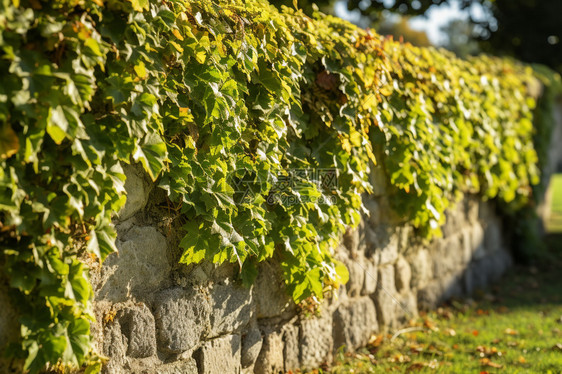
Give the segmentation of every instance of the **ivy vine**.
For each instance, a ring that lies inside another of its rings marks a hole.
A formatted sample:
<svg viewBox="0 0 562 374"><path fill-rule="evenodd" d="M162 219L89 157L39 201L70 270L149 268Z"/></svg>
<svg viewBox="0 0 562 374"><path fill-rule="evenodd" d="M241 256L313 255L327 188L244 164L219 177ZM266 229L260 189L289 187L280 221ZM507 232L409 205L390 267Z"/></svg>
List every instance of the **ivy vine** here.
<svg viewBox="0 0 562 374"><path fill-rule="evenodd" d="M371 166L379 163L388 176L398 209L427 237L438 236L446 208L466 192L479 193L489 198L497 197L517 208L527 204L539 176L533 138L533 98L527 91L536 79L530 67L511 60L482 56L463 61L442 50L404 45L321 13L312 19L290 8L280 12L262 0L173 1L123 0L0 0L0 262L20 311L21 337L7 352L24 362L24 369L33 372L58 365L87 368L87 372L100 371L101 359L91 350L92 293L82 255L101 262L116 249L111 217L125 202L123 163L138 162L179 209L185 233L181 262L188 264L204 261L238 263L242 280L249 284L256 277L256 264L277 253L282 259L282 269L288 289L296 303L311 297L317 299L347 281L347 269L332 256L343 231L360 222L361 194L370 191L369 175Z"/></svg>

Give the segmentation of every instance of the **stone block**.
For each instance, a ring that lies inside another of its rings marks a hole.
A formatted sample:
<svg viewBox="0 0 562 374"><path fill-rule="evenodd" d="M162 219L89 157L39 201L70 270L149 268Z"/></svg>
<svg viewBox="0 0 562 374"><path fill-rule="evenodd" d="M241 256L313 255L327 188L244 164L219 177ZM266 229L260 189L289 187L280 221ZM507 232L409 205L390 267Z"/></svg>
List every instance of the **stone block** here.
<svg viewBox="0 0 562 374"><path fill-rule="evenodd" d="M433 265L433 271L436 277L440 277L452 272L457 272L462 266L462 259L463 261L461 240L459 235L455 235L450 237L436 240L434 248Z"/></svg>
<svg viewBox="0 0 562 374"><path fill-rule="evenodd" d="M480 222L486 222L495 217L495 207L491 201L489 200L485 201L481 200L479 202L478 214L478 218Z"/></svg>
<svg viewBox="0 0 562 374"><path fill-rule="evenodd" d="M397 294L398 296L395 286L395 281L394 266L390 265L379 267L378 283L376 292L374 295L374 299L378 322L381 329L391 328L395 326L396 318L396 308L398 307Z"/></svg>
<svg viewBox="0 0 562 374"><path fill-rule="evenodd" d="M199 350L194 355L198 364L199 374L212 374L225 373L240 374L241 370L241 348L240 335L228 335L205 342Z"/></svg>
<svg viewBox="0 0 562 374"><path fill-rule="evenodd" d="M252 293L250 289L234 285L221 285L215 284L210 292L212 311L210 316L211 330L209 334L210 338L237 331L248 323L253 314L253 306Z"/></svg>
<svg viewBox="0 0 562 374"><path fill-rule="evenodd" d="M252 323L246 333L242 335L241 362L243 368L247 368L252 367L255 363L261 350L263 342L262 336L257 324Z"/></svg>
<svg viewBox="0 0 562 374"><path fill-rule="evenodd" d="M463 296L464 292L462 278L462 273L452 273L450 274L444 275L439 278L441 285L441 295L439 299L440 301L444 301L448 300L452 298L458 298Z"/></svg>
<svg viewBox="0 0 562 374"><path fill-rule="evenodd" d="M163 352L177 354L195 348L203 337L207 335L210 330L210 321L211 307L208 296L197 290L184 290L180 288L175 288L164 291L160 294L155 302L155 316L157 331L158 348Z"/></svg>
<svg viewBox="0 0 562 374"><path fill-rule="evenodd" d="M291 324L286 324L282 329L282 338L284 345L283 355L284 357L284 372L295 371L300 368L300 361L299 334L299 330L298 326Z"/></svg>
<svg viewBox="0 0 562 374"><path fill-rule="evenodd" d="M407 324L409 321L418 316L417 301L416 295L411 291L409 290L404 292L398 297L399 303L397 310L397 317L398 324L403 325Z"/></svg>
<svg viewBox="0 0 562 374"><path fill-rule="evenodd" d="M125 185L124 185L126 192L126 202L125 204L118 213L119 220L123 221L131 217L146 206L148 200L148 196L152 188L153 184L148 181L145 173L140 165L135 165L123 164L123 170L126 177Z"/></svg>
<svg viewBox="0 0 562 374"><path fill-rule="evenodd" d="M407 258L408 263L410 264L411 272L411 287L416 288L423 287L429 282L433 275L433 265L431 257L428 250L424 248L420 248Z"/></svg>
<svg viewBox="0 0 562 374"><path fill-rule="evenodd" d="M410 289L410 285L412 272L409 264L404 257L400 255L395 265L395 280L396 290L400 293L406 291Z"/></svg>
<svg viewBox="0 0 562 374"><path fill-rule="evenodd" d="M151 294L159 288L162 282L168 278L170 269L167 257L167 243L165 237L152 226L133 227L126 233L122 239L117 241L119 252L109 255L102 266L100 290L96 292L96 300L106 299L113 302L125 301L133 296L139 296Z"/></svg>
<svg viewBox="0 0 562 374"><path fill-rule="evenodd" d="M501 220L495 218L488 221L486 227L484 235L484 246L488 252L492 252L497 251L503 248L502 233Z"/></svg>
<svg viewBox="0 0 562 374"><path fill-rule="evenodd" d="M117 317L121 328L121 332L127 340L127 356L135 358L143 358L152 356L156 354L156 344L155 321L153 316L148 307L144 304L123 308L118 313Z"/></svg>
<svg viewBox="0 0 562 374"><path fill-rule="evenodd" d="M460 231L463 226L465 222L465 216L464 205L462 202L456 204L445 211L445 218L446 218L444 226L442 228L443 236L448 237L453 235Z"/></svg>
<svg viewBox="0 0 562 374"><path fill-rule="evenodd" d="M479 213L479 201L480 199L474 196L465 196L464 202L465 206L465 216L469 223L476 223L478 219Z"/></svg>
<svg viewBox="0 0 562 374"><path fill-rule="evenodd" d="M284 345L281 333L267 328L263 328L264 339L262 347L258 357L255 363L254 370L254 374L262 374L279 373L284 371Z"/></svg>
<svg viewBox="0 0 562 374"><path fill-rule="evenodd" d="M366 231L366 237L367 243L370 248L369 253L375 257L377 263L383 265L388 264L392 264L398 259L398 253L399 235L395 228L394 228L385 225L374 228L368 228Z"/></svg>
<svg viewBox="0 0 562 374"><path fill-rule="evenodd" d="M410 248L410 238L413 232L413 227L407 224L398 227L398 252L401 253L407 253Z"/></svg>
<svg viewBox="0 0 562 374"><path fill-rule="evenodd" d="M353 351L356 349L367 345L372 334L378 331L378 326L375 306L372 300L368 297L363 297L359 299L351 301L338 307L333 316L333 326L334 354L342 345L346 351Z"/></svg>
<svg viewBox="0 0 562 374"><path fill-rule="evenodd" d="M194 358L188 358L190 359L183 360L169 364L163 365L158 367L153 371L159 374L199 374L197 364Z"/></svg>
<svg viewBox="0 0 562 374"><path fill-rule="evenodd" d="M420 310L429 310L434 308L438 305L441 300L442 290L441 284L437 281L431 281L422 288L419 289L417 293L417 305Z"/></svg>
<svg viewBox="0 0 562 374"><path fill-rule="evenodd" d="M462 261L462 265L464 266L470 262L472 258L472 252L471 233L471 229L470 227L467 227L463 228L460 234L460 242L462 251L462 255L461 257Z"/></svg>
<svg viewBox="0 0 562 374"><path fill-rule="evenodd" d="M320 316L301 320L300 339L300 344L301 350L300 361L303 369L311 369L316 368L324 362L331 362L332 358L333 345L332 326L332 315L326 311L323 311Z"/></svg>
<svg viewBox="0 0 562 374"><path fill-rule="evenodd" d="M365 278L365 267L359 262L363 262L363 257L355 259L350 258L346 256L340 257L347 268L349 273L349 279L345 286L347 291L347 295L351 297L357 296L360 294L364 284Z"/></svg>
<svg viewBox="0 0 562 374"><path fill-rule="evenodd" d="M118 321L114 321L106 326L105 326L103 334L103 354L110 359L105 363L105 368L108 373L113 373L119 374L125 372L123 368L127 360L126 356L127 350L127 345L124 337L121 331L121 327Z"/></svg>
<svg viewBox="0 0 562 374"><path fill-rule="evenodd" d="M279 264L273 261L267 261L259 264L259 273L254 285L253 289L256 306L256 315L258 319L275 317L287 312L293 313L296 307L286 291L284 282L281 275Z"/></svg>
<svg viewBox="0 0 562 374"><path fill-rule="evenodd" d="M365 277L362 290L361 295L370 295L374 294L376 290L377 284L378 273L376 265L374 261L365 259L364 263L365 267Z"/></svg>

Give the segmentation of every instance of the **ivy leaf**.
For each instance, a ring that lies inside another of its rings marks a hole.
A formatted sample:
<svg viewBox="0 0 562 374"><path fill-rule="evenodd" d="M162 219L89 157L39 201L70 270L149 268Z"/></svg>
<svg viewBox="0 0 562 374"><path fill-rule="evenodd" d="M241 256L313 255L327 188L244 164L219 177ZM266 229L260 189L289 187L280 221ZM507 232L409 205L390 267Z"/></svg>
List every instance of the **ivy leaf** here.
<svg viewBox="0 0 562 374"><path fill-rule="evenodd" d="M103 262L107 256L112 253L118 251L115 245L116 234L114 230L109 226L105 226L100 228L92 229L89 234L90 238L87 245L87 250L91 253L95 254Z"/></svg>
<svg viewBox="0 0 562 374"><path fill-rule="evenodd" d="M13 130L11 126L5 121L0 128L0 160L8 158L17 153L19 149L19 139L17 135Z"/></svg>
<svg viewBox="0 0 562 374"><path fill-rule="evenodd" d="M165 143L157 133L149 133L145 138L142 146L137 145L133 158L136 161L141 163L150 176L153 181L157 179L164 166L164 163L167 159L167 148Z"/></svg>
<svg viewBox="0 0 562 374"><path fill-rule="evenodd" d="M64 140L66 136L69 124L67 119L61 106L57 106L54 109L49 107L46 130L47 132L56 144L60 144Z"/></svg>
<svg viewBox="0 0 562 374"><path fill-rule="evenodd" d="M142 12L146 10L149 10L149 0L128 0L131 2L132 6L135 11Z"/></svg>
<svg viewBox="0 0 562 374"><path fill-rule="evenodd" d="M89 351L90 341L90 323L83 317L71 322L67 329L65 329L64 336L66 340L66 348L62 356L64 362L71 363L78 367L82 364L86 355Z"/></svg>

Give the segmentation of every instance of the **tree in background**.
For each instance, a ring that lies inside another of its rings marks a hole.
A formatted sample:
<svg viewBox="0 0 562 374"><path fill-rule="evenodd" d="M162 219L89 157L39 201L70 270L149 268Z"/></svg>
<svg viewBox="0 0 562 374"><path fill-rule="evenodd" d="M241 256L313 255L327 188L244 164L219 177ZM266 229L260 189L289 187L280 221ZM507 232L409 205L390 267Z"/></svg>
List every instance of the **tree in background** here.
<svg viewBox="0 0 562 374"><path fill-rule="evenodd" d="M405 42L408 42L416 46L424 47L425 46L430 46L431 44L425 32L412 29L409 24L409 17L402 16L404 17L393 17L387 18L383 21L382 21L380 26L376 28L377 32L382 35L392 35L396 41L401 39Z"/></svg>
<svg viewBox="0 0 562 374"><path fill-rule="evenodd" d="M348 10L360 10L362 14L374 20L381 19L384 10L403 15L424 15L431 6L447 3L458 3L462 9L467 9L475 5L480 5L489 16L482 19L471 17L470 21L474 27L472 31L472 37L478 41L482 50L495 54L511 55L524 61L541 63L562 72L562 23L561 19L562 9L562 0L556 0L347 0ZM451 31L457 32L460 24L453 24Z"/></svg>
<svg viewBox="0 0 562 374"><path fill-rule="evenodd" d="M480 51L478 42L474 39L473 35L475 34L474 25L469 20L461 19L454 19L440 29L446 35L447 39L441 46L452 51L458 56L464 58L470 55L477 55Z"/></svg>

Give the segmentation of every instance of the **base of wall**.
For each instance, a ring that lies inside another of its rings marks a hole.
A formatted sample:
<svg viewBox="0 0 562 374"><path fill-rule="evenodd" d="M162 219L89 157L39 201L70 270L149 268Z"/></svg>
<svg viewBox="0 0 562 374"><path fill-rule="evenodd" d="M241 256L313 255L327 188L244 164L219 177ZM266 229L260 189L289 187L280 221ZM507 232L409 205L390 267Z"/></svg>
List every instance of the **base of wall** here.
<svg viewBox="0 0 562 374"><path fill-rule="evenodd" d="M93 328L101 351L109 360L104 370L109 373L279 373L299 368L311 369L331 360L340 348L351 351L366 345L373 334L398 328L417 316L418 311L429 309L448 299L467 295L497 279L513 262L503 240L501 223L492 204L468 197L447 213L447 223L443 229L444 237L425 244L416 238L413 227L398 221L383 197L366 197L365 204L370 212L356 230L346 233L337 252L337 257L347 265L350 275L349 282L323 304L317 314L309 315L298 310L285 291L278 264L273 259L260 265L260 275L250 290L234 283L234 270L231 265L216 266L208 263L186 267L177 264L177 238L171 237L161 222L168 222L161 212L156 214L149 208L131 215L126 221L117 222L119 255L111 255L93 277L96 291L95 307L98 324Z"/></svg>

